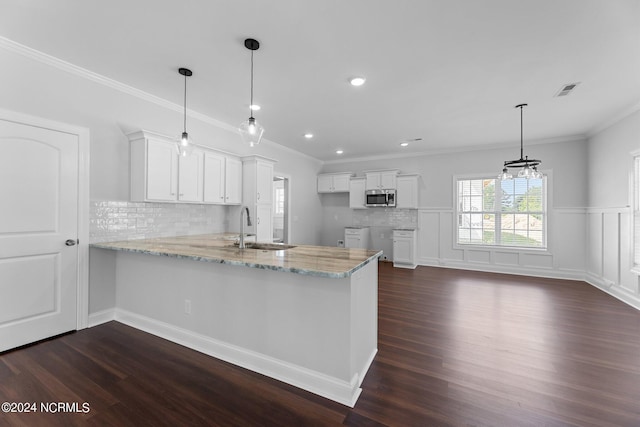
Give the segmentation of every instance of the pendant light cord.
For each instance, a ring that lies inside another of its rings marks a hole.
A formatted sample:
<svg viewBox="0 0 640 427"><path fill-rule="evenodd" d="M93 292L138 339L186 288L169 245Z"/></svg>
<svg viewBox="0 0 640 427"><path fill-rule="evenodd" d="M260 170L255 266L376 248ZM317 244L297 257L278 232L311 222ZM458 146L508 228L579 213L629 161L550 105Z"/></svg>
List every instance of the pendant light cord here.
<svg viewBox="0 0 640 427"><path fill-rule="evenodd" d="M523 105L520 106L521 114L521 154L520 159L523 159Z"/></svg>
<svg viewBox="0 0 640 427"><path fill-rule="evenodd" d="M254 57L254 52L255 51L251 50L251 74L250 95L250 107L249 105L250 111L250 117L253 117L253 108L252 110L253 104L253 81L254 77L253 73L254 67L254 60L253 55Z"/></svg>
<svg viewBox="0 0 640 427"><path fill-rule="evenodd" d="M186 128L187 114L186 110L187 94L187 76L185 73L184 78L184 124L184 133L186 133Z"/></svg>

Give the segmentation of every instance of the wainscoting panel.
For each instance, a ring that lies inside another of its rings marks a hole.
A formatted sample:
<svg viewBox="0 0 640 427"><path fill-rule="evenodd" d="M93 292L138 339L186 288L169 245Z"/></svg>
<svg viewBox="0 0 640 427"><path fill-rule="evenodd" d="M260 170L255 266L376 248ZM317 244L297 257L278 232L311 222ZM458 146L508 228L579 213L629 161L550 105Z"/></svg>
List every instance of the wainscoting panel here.
<svg viewBox="0 0 640 427"><path fill-rule="evenodd" d="M496 265L500 265L511 266L519 264L519 254L516 252L510 252L494 251L494 261Z"/></svg>
<svg viewBox="0 0 640 427"><path fill-rule="evenodd" d="M587 230L588 238L588 250L586 272L586 280L593 285L634 307L640 309L640 291L638 275L632 271L633 263L633 229L631 221L632 212L630 207L614 207L610 208L589 208L588 213L588 226Z"/></svg>
<svg viewBox="0 0 640 427"><path fill-rule="evenodd" d="M456 225L455 210L448 208L419 209L418 252L418 264L422 265L443 266L456 268L571 279L584 279L584 274L586 238L585 233L585 222L586 210L578 208L566 209L555 209L549 214L551 219L548 233L549 249L543 251L485 247L455 245L455 229Z"/></svg>
<svg viewBox="0 0 640 427"><path fill-rule="evenodd" d="M586 268L586 271L594 276L601 277L603 270L602 263L603 265L603 212L598 213L590 211L587 216L588 218L588 226L587 230L588 240L587 245L589 249Z"/></svg>
<svg viewBox="0 0 640 427"><path fill-rule="evenodd" d="M620 269L620 230L619 226L620 220L620 212L606 212L602 214L602 230L603 252L603 261L602 276L606 282L615 284L620 282L619 267Z"/></svg>
<svg viewBox="0 0 640 427"><path fill-rule="evenodd" d="M476 263L489 264L491 261L491 251L485 250L478 250L470 249L465 251L467 255L466 260L471 263Z"/></svg>
<svg viewBox="0 0 640 427"><path fill-rule="evenodd" d="M553 256L549 254L545 253L539 253L523 252L520 256L520 264L525 267L552 269L553 267Z"/></svg>

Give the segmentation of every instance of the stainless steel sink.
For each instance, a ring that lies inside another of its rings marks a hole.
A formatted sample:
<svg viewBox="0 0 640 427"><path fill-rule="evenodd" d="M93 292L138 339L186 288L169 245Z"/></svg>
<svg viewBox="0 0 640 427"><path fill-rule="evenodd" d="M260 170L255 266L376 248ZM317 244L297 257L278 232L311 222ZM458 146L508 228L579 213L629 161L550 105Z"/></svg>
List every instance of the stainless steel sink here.
<svg viewBox="0 0 640 427"><path fill-rule="evenodd" d="M274 243L264 243L246 242L245 245L246 249L253 249L260 250L275 251L284 250L297 247L294 245L290 245ZM238 247L238 243L234 243L234 247Z"/></svg>

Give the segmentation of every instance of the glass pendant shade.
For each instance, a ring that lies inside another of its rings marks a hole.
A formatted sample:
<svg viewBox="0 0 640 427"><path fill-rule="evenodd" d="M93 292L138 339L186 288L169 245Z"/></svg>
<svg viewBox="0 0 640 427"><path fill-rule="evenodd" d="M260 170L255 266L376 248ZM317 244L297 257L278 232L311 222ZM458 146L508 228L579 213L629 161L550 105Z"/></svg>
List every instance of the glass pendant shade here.
<svg viewBox="0 0 640 427"><path fill-rule="evenodd" d="M519 171L517 176L520 178L530 178L532 174L532 170L529 166L528 164L525 164L523 168Z"/></svg>
<svg viewBox="0 0 640 427"><path fill-rule="evenodd" d="M176 148L180 156L185 157L189 155L193 152L194 145L191 139L188 134L186 126L187 115L186 106L187 99L186 98L187 92L186 81L188 76L189 78L193 74L191 70L184 68L179 68L178 73L184 77L184 102L183 106L184 110L183 123L184 127L181 136L176 145Z"/></svg>
<svg viewBox="0 0 640 427"><path fill-rule="evenodd" d="M497 178L502 181L507 180L509 180L513 178L512 174L508 171L507 167L504 167L503 171L499 174Z"/></svg>
<svg viewBox="0 0 640 427"><path fill-rule="evenodd" d="M177 145L178 152L180 156L184 157L189 156L193 152L194 146L193 142L190 138L187 132L183 132L179 141Z"/></svg>
<svg viewBox="0 0 640 427"><path fill-rule="evenodd" d="M262 138L263 132L264 134L264 129L253 117L249 117L248 119L241 123L239 127L239 131L242 137L244 142L248 144L252 147L259 144Z"/></svg>

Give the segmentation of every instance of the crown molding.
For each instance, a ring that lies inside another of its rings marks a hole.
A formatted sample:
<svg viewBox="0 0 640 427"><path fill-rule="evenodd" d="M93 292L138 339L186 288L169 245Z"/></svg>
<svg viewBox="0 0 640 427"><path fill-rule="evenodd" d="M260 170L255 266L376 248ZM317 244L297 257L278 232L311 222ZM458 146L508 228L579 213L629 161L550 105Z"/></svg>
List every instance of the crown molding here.
<svg viewBox="0 0 640 427"><path fill-rule="evenodd" d="M589 131L586 135L589 139L590 138L621 121L631 115L640 110L640 101L620 111L608 120L596 126Z"/></svg>
<svg viewBox="0 0 640 427"><path fill-rule="evenodd" d="M183 113L184 107L175 103L128 85L81 67L16 42L7 38L0 36L0 48L20 55L88 80L119 91L126 94L176 112ZM192 118L197 120L237 134L239 133L236 127L193 110L187 108L187 115ZM267 139L263 138L263 144L275 149L279 149L321 163L323 161Z"/></svg>
<svg viewBox="0 0 640 427"><path fill-rule="evenodd" d="M374 161L378 160L412 158L424 156L430 156L446 154L450 154L497 149L513 148L514 143L501 143L499 144L487 144L475 146L465 146L410 152L395 154L385 154L369 156L348 158L324 161L325 165L350 163L355 162ZM537 140L527 141L527 146L531 146L547 144L553 144L569 142L585 141L588 136L579 134Z"/></svg>

